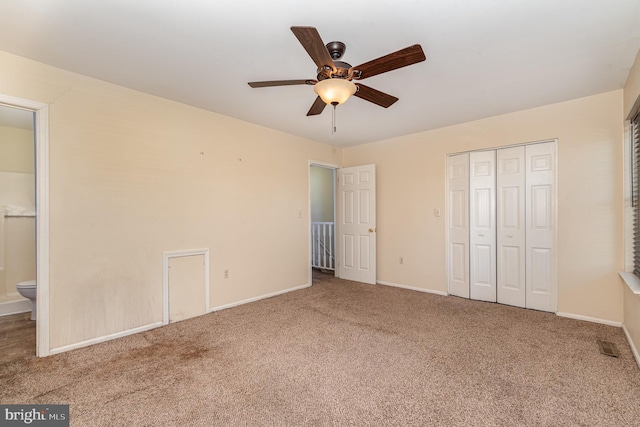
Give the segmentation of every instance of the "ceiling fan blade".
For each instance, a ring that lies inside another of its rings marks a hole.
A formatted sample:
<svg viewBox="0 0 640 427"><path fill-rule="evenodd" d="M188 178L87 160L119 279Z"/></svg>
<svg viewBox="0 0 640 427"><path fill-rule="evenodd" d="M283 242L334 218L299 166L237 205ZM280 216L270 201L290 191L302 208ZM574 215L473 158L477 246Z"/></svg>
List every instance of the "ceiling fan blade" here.
<svg viewBox="0 0 640 427"><path fill-rule="evenodd" d="M355 96L373 103L383 107L387 108L396 102L398 98L359 83L355 83L358 88L354 95Z"/></svg>
<svg viewBox="0 0 640 427"><path fill-rule="evenodd" d="M268 87L276 86L299 85L305 84L310 85L314 85L318 82L316 80L312 80L306 79L308 80L287 80L271 81L251 82L247 83L253 88Z"/></svg>
<svg viewBox="0 0 640 427"><path fill-rule="evenodd" d="M324 109L327 104L318 96L311 107L307 114L307 116L316 115L318 115L322 113Z"/></svg>
<svg viewBox="0 0 640 427"><path fill-rule="evenodd" d="M350 72L355 71L355 79L362 79L414 64L426 60L426 57L420 45L416 44L362 64L351 68Z"/></svg>
<svg viewBox="0 0 640 427"><path fill-rule="evenodd" d="M330 67L333 71L337 70L329 53L316 28L312 27L303 27L293 26L291 30L315 63L318 69L320 69L326 66Z"/></svg>

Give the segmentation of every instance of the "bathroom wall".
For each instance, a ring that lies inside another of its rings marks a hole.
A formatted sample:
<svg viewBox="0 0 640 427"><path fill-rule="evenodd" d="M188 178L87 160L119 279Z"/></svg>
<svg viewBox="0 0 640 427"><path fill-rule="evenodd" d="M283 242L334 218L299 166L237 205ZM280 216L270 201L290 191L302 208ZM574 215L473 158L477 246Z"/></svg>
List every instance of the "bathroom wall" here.
<svg viewBox="0 0 640 427"><path fill-rule="evenodd" d="M15 290L15 285L21 281L36 279L35 224L34 134L32 129L24 129L7 126L0 126L0 218L0 286L0 304L23 299Z"/></svg>
<svg viewBox="0 0 640 427"><path fill-rule="evenodd" d="M0 210L9 214L33 214L35 210L34 152L34 134L32 129L24 129L0 125ZM0 109L0 121L3 113L4 109ZM29 115L32 113L24 112Z"/></svg>
<svg viewBox="0 0 640 427"><path fill-rule="evenodd" d="M0 171L34 174L34 134L32 129L25 129L16 127L12 127L0 124ZM0 115L4 113L4 108L0 110ZM28 115L32 115L32 113L24 111Z"/></svg>
<svg viewBox="0 0 640 427"><path fill-rule="evenodd" d="M22 299L16 290L15 285L23 281L36 279L36 258L35 235L35 216L5 216L4 221L4 240L5 252L4 256L5 264L4 274L5 284L5 294L4 296L6 301Z"/></svg>

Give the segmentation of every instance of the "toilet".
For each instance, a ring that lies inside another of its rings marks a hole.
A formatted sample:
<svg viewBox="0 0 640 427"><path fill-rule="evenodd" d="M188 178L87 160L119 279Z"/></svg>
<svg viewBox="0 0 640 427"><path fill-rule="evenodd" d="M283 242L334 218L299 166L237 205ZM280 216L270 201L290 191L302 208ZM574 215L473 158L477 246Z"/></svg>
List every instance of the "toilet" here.
<svg viewBox="0 0 640 427"><path fill-rule="evenodd" d="M21 282L16 285L16 288L19 294L28 299L32 301L32 310L30 320L37 320L37 315L36 294L37 296L36 287L36 280L27 281Z"/></svg>

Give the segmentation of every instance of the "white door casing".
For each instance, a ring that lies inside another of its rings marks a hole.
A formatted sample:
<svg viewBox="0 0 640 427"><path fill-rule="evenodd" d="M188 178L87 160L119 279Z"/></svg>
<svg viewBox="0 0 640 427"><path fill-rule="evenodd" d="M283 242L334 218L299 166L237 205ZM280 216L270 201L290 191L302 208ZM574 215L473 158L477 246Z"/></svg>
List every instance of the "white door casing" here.
<svg viewBox="0 0 640 427"><path fill-rule="evenodd" d="M360 166L338 169L337 178L338 193L337 202L337 238L338 274L340 278L372 284L376 284L376 202L375 165Z"/></svg>
<svg viewBox="0 0 640 427"><path fill-rule="evenodd" d="M469 203L470 207L469 242L469 253L470 295L472 299L492 302L496 302L496 212L495 183L495 150L473 152L469 154L470 176Z"/></svg>
<svg viewBox="0 0 640 427"><path fill-rule="evenodd" d="M449 156L447 160L447 192L448 202L447 213L448 235L447 253L448 265L448 292L452 295L469 298L469 187L469 153Z"/></svg>
<svg viewBox="0 0 640 427"><path fill-rule="evenodd" d="M526 294L525 289L525 233L526 229L525 218L525 146L520 146L497 150L497 238L497 302L520 307L525 307Z"/></svg>
<svg viewBox="0 0 640 427"><path fill-rule="evenodd" d="M539 310L553 312L557 311L557 298L555 240L555 163L555 146L553 142L527 145L525 149L526 157L526 294L526 307Z"/></svg>

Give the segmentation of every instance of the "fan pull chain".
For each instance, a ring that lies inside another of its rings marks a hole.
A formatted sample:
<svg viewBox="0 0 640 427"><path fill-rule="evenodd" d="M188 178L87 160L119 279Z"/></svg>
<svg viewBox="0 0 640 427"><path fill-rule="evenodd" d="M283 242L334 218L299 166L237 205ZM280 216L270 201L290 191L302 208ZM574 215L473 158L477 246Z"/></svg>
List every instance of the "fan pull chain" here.
<svg viewBox="0 0 640 427"><path fill-rule="evenodd" d="M336 115L336 104L333 104L332 119L332 136L336 131L335 117Z"/></svg>

